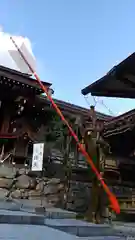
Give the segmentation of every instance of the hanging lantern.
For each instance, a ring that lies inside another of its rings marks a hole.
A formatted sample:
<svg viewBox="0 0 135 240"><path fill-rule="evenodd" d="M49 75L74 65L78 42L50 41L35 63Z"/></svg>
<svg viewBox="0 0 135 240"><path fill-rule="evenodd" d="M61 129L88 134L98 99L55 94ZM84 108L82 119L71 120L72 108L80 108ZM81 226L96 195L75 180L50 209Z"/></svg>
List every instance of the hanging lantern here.
<svg viewBox="0 0 135 240"><path fill-rule="evenodd" d="M24 110L24 106L21 106L20 108L21 112Z"/></svg>
<svg viewBox="0 0 135 240"><path fill-rule="evenodd" d="M24 135L24 140L26 140L28 138L28 134L26 132Z"/></svg>
<svg viewBox="0 0 135 240"><path fill-rule="evenodd" d="M81 116L77 116L75 121L75 125L76 125L80 126L82 121L81 120Z"/></svg>
<svg viewBox="0 0 135 240"><path fill-rule="evenodd" d="M51 96L52 96L54 92L53 89L49 88L48 91L48 95Z"/></svg>

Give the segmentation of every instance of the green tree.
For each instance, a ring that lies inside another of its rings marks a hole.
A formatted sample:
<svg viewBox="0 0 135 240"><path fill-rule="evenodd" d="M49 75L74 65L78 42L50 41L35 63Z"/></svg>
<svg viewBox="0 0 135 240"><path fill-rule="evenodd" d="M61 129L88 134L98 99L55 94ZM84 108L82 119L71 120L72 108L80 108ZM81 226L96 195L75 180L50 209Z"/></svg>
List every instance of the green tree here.
<svg viewBox="0 0 135 240"><path fill-rule="evenodd" d="M58 115L54 114L49 124L49 126L50 130L46 136L46 142L50 143L51 148L53 147L60 150L60 151L62 155L63 162L64 180L64 185L65 185L64 189L64 193L63 204L66 209L66 207L68 199L68 193L70 186L70 182L72 170L71 162L69 156L70 152L73 151L71 152L75 151L76 147L69 132L67 127L61 120ZM71 125L73 125L73 129L75 120L74 118L69 118L68 120Z"/></svg>

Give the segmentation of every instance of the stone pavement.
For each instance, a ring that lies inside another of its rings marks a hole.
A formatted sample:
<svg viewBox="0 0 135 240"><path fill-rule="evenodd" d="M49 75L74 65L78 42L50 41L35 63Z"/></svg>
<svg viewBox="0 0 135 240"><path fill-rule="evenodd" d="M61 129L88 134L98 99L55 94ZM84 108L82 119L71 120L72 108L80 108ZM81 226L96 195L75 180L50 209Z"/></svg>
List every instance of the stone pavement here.
<svg viewBox="0 0 135 240"><path fill-rule="evenodd" d="M105 237L95 237L83 238L79 238L73 235L68 234L45 226L41 226L23 225L17 225L4 224L0 225L0 239L5 240L28 240L57 240L55 239L62 240L103 240L125 240L125 238L121 238L112 236L104 238Z"/></svg>
<svg viewBox="0 0 135 240"><path fill-rule="evenodd" d="M57 240L55 239L64 240L75 240L75 237L67 234L63 232L58 231L53 229L51 229L45 226L39 226L25 225L21 225L13 224L15 225L9 224L3 224L1 225L0 226L0 239L4 239L8 240L12 239L13 240L46 240Z"/></svg>
<svg viewBox="0 0 135 240"><path fill-rule="evenodd" d="M25 238L30 240L35 239L56 239L56 238L60 239L65 238L64 240L80 239L82 240L87 239L92 240L101 239L113 240L117 239L121 240L127 239L127 236L135 236L135 226L129 227L124 225L124 229L122 225L113 225L111 226L106 224L102 225L98 225L81 221L74 219L76 214L74 213L54 208L48 209L44 212L36 213L34 206L30 206L8 202L0 202L0 239L20 239L24 238L25 233ZM7 234L9 234L11 238L7 238ZM24 232L22 236L20 235Z"/></svg>

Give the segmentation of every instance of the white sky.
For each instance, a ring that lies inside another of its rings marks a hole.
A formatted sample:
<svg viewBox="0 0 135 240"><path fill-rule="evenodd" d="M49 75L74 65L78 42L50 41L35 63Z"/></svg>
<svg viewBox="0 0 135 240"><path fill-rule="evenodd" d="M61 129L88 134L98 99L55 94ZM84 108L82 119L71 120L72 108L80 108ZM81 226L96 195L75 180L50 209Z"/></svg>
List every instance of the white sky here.
<svg viewBox="0 0 135 240"><path fill-rule="evenodd" d="M18 52L10 39L11 34L3 32L1 26L0 28L0 65L20 71L27 73L28 73L28 69L25 64L25 69L24 67L24 63L22 69L19 69L20 63L20 56ZM36 61L34 55L32 51L32 46L31 42L27 37L17 36L12 36L14 39L19 48L21 48L22 44L25 43L26 49L27 49L24 54L29 61L35 69L36 67ZM15 61L14 61L9 53L11 50L16 52L13 53L15 53L18 64L18 67L17 65Z"/></svg>

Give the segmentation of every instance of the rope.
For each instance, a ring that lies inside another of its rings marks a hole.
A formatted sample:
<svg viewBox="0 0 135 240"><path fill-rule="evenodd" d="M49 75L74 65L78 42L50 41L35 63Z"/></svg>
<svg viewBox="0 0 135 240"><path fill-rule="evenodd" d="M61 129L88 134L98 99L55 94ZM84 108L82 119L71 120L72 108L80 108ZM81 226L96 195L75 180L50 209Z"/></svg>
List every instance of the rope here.
<svg viewBox="0 0 135 240"><path fill-rule="evenodd" d="M91 105L88 100L88 96L84 96L84 98L88 106L90 107ZM93 98L94 103L94 107L95 107L97 103L96 99L92 96Z"/></svg>
<svg viewBox="0 0 135 240"><path fill-rule="evenodd" d="M108 186L106 184L102 178L102 177L98 171L89 155L86 151L82 144L80 143L78 138L77 136L68 122L65 118L61 111L57 105L53 100L51 96L48 94L48 90L47 87L44 86L41 81L37 74L27 60L21 51L18 47L16 43L12 37L10 37L11 40L14 45L20 54L20 55L28 66L31 72L32 72L36 79L38 83L41 88L45 93L47 97L50 101L52 105L52 106L56 111L58 115L59 115L61 119L68 128L69 131L72 136L75 140L80 150L85 157L86 157L87 161L90 165L92 169L95 173L95 174L103 187L103 188L108 196L109 200L110 200L111 206L116 213L119 214L120 212L120 207L117 200L115 196L110 190Z"/></svg>
<svg viewBox="0 0 135 240"><path fill-rule="evenodd" d="M106 108L111 115L115 116L115 115L112 110L105 105L103 100L99 101L98 99L98 102Z"/></svg>
<svg viewBox="0 0 135 240"><path fill-rule="evenodd" d="M104 106L108 111L110 114L111 115L115 116L115 115L111 109L107 107L107 106L102 99L101 102L98 98L96 99L93 95L92 97L94 102L94 106L96 106L99 102L99 104ZM90 107L90 104L88 100L88 97L84 96L84 98L89 107Z"/></svg>

